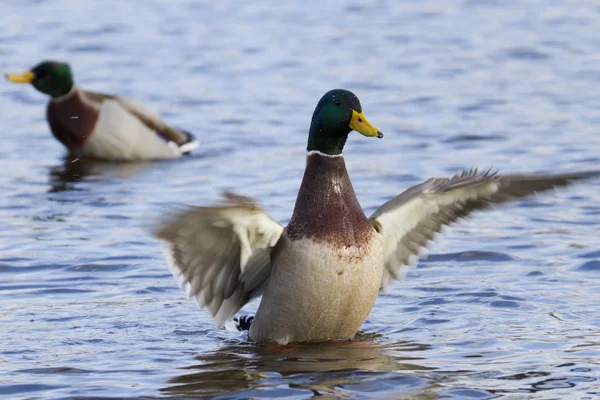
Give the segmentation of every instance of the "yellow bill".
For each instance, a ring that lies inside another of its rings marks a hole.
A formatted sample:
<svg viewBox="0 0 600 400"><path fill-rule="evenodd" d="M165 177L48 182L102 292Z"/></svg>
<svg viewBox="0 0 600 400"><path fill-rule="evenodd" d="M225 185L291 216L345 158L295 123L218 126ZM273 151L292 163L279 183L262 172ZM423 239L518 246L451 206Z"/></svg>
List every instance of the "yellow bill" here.
<svg viewBox="0 0 600 400"><path fill-rule="evenodd" d="M27 71L27 72L21 74L15 73L7 74L5 75L7 79L8 80L15 83L32 83L35 78L35 74L31 71Z"/></svg>
<svg viewBox="0 0 600 400"><path fill-rule="evenodd" d="M376 129L365 117L363 112L358 113L355 109L352 112L352 117L349 126L351 129L356 131L367 137L374 137L383 138L383 133Z"/></svg>

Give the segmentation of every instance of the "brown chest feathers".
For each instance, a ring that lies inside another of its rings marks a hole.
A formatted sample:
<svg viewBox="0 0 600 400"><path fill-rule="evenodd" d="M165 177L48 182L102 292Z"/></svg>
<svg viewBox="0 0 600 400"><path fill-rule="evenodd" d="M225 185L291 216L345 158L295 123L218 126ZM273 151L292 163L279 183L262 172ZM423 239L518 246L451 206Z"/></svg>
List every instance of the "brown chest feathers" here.
<svg viewBox="0 0 600 400"><path fill-rule="evenodd" d="M357 199L348 175L343 157L329 157L318 154L312 154L307 157L307 164L293 214L287 229L288 236L292 241L307 238L320 242L324 242L336 247L366 246L372 237L373 229L362 209Z"/></svg>
<svg viewBox="0 0 600 400"><path fill-rule="evenodd" d="M86 98L84 93L77 89L66 98L55 101L49 101L47 109L47 119L54 136L70 150L76 150L82 147L88 137L93 133L99 114L97 108L90 102Z"/></svg>

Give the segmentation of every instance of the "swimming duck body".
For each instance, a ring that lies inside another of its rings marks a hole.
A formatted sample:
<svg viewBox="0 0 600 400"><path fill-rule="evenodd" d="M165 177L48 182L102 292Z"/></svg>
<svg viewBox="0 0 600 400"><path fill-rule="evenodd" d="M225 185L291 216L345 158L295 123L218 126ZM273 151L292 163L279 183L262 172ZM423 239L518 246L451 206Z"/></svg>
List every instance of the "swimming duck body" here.
<svg viewBox="0 0 600 400"><path fill-rule="evenodd" d="M198 143L191 134L169 126L156 114L147 109L141 104L130 99L118 96L86 91L74 85L70 68L67 64L56 62L43 62L24 74L7 74L9 81L20 83L30 83L40 91L51 96L46 112L48 123L55 138L62 143L72 156L86 156L100 159L126 161L177 158L197 147Z"/></svg>

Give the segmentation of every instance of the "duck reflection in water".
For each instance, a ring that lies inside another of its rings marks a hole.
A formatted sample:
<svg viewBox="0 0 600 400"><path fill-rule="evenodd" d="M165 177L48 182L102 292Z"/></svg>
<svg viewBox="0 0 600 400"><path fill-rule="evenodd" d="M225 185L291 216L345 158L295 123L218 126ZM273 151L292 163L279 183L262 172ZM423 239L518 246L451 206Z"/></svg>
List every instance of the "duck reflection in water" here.
<svg viewBox="0 0 600 400"><path fill-rule="evenodd" d="M202 397L244 392L244 396L253 397L259 395L262 387L281 387L282 392L292 389L312 391L315 395L324 394L348 396L344 386L351 385L361 385L361 391L367 390L364 386L379 386L383 380L388 380L393 375L400 385L405 385L411 388L431 385L420 378L399 375L397 371L423 371L432 369L418 364L421 357L412 352L421 352L429 349L429 345L412 342L402 342L391 344L382 344L377 342L377 335L359 333L354 340L323 343L305 343L290 345L242 343L223 347L216 351L196 357L196 363L182 369L186 372L168 381L172 385L160 390L171 395L186 397Z"/></svg>
<svg viewBox="0 0 600 400"><path fill-rule="evenodd" d="M129 179L134 177L142 171L154 164L151 162L110 162L84 157L71 157L67 156L61 164L53 166L49 168L49 186L48 193L54 193L68 191L82 191L84 189L76 185L81 182L104 182L113 178Z"/></svg>

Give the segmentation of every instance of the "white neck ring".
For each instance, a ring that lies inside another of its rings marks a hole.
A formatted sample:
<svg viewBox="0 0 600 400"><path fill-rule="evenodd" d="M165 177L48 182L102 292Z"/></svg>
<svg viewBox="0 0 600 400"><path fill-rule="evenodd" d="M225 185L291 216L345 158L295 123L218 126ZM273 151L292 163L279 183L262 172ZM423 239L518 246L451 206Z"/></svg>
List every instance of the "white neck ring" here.
<svg viewBox="0 0 600 400"><path fill-rule="evenodd" d="M335 158L342 157L342 154L332 155L327 154L319 151L317 150L312 150L307 152L307 157L314 155L319 155L324 157Z"/></svg>
<svg viewBox="0 0 600 400"><path fill-rule="evenodd" d="M52 98L52 102L62 102L69 99L73 97L77 91L77 89L75 85L73 85L73 86L69 92L62 96L54 98Z"/></svg>

